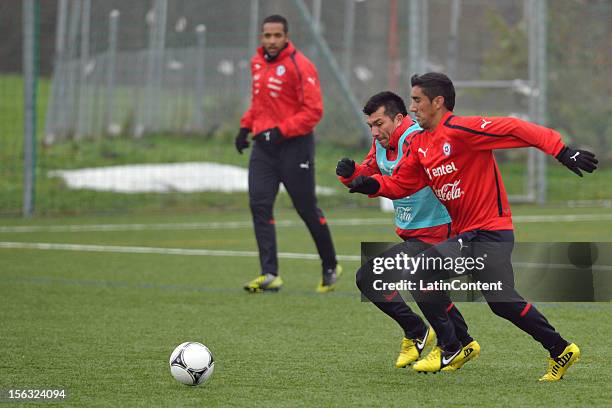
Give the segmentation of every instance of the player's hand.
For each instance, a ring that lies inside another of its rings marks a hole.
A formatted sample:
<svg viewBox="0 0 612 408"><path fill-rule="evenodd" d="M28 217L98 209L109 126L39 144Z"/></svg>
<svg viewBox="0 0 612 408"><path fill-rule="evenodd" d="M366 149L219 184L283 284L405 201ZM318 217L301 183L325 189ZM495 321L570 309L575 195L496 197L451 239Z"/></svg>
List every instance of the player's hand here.
<svg viewBox="0 0 612 408"><path fill-rule="evenodd" d="M282 134L278 127L273 128L267 129L261 132L254 136L254 140L255 140L259 143L264 143L269 145L273 145L282 142L283 138Z"/></svg>
<svg viewBox="0 0 612 408"><path fill-rule="evenodd" d="M238 134L235 139L235 146L237 151L241 154L242 154L243 150L249 147L251 145L250 144L247 138L250 131L250 129L246 128L240 128L240 130Z"/></svg>
<svg viewBox="0 0 612 408"><path fill-rule="evenodd" d="M565 146L556 157L556 159L580 177L583 177L581 170L591 173L597 168L598 161L593 153L589 151L575 149Z"/></svg>
<svg viewBox="0 0 612 408"><path fill-rule="evenodd" d="M338 163L336 169L336 174L344 178L348 178L352 176L355 170L355 162L352 160L348 158L342 158Z"/></svg>
<svg viewBox="0 0 612 408"><path fill-rule="evenodd" d="M358 192L359 193L370 195L377 193L380 188L380 184L374 178L366 176L359 176L353 180L348 186L350 188L349 192L352 193Z"/></svg>

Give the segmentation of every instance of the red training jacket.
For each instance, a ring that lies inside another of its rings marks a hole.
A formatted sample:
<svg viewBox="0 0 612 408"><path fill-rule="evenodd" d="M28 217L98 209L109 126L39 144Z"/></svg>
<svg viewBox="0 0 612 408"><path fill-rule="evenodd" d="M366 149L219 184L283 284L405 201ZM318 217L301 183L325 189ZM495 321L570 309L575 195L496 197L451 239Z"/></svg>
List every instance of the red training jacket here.
<svg viewBox="0 0 612 408"><path fill-rule="evenodd" d="M252 83L252 96L250 108L244 113L240 122L240 127L250 129L254 135L270 128L278 127L285 138L290 138L311 133L316 125L321 120L323 113L323 106L317 70L311 62L289 42L287 47L283 49L275 59L269 62L265 60L263 47L259 48L251 61Z"/></svg>
<svg viewBox="0 0 612 408"><path fill-rule="evenodd" d="M449 226L446 224L433 227L406 230L396 227L395 230L398 236L403 239L415 238L431 244L436 244L445 240L449 237ZM381 173L376 160L376 145L374 139L370 150L361 164L355 163L355 171L351 177L347 178L338 176L338 180L347 186L355 178L361 175L370 176ZM398 142L403 133L414 124L413 120L409 117L405 117L401 124L395 130L391 135L388 148L386 150L387 159L394 160L397 158L398 150ZM424 187L428 186L428 181L422 170L414 174L420 175L420 187L417 191ZM404 142L404 151L406 152L411 140L419 132L414 132L407 136Z"/></svg>
<svg viewBox="0 0 612 408"><path fill-rule="evenodd" d="M557 155L564 146L559 133L551 129L514 118L506 117L459 117L448 111L433 131L422 131L412 139L410 150L395 169L392 176L373 175L381 187L375 196L383 196L393 199L400 198L418 191L421 187L421 179L413 176L424 169L433 191L447 209L452 220L454 230L458 233L473 230L504 230L513 229L511 213L505 188L493 154L492 150L533 146L551 155Z"/></svg>

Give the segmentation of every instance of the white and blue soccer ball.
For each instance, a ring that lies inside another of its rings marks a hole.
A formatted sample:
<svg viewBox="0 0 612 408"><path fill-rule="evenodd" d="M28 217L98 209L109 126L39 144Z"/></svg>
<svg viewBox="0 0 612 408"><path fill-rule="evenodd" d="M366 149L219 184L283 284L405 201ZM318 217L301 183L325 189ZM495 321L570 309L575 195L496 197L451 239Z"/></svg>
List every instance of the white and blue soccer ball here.
<svg viewBox="0 0 612 408"><path fill-rule="evenodd" d="M214 359L212 354L206 346L198 342L184 342L175 348L170 357L169 361L171 374L178 381L184 384L194 386L199 385L207 381L214 371Z"/></svg>

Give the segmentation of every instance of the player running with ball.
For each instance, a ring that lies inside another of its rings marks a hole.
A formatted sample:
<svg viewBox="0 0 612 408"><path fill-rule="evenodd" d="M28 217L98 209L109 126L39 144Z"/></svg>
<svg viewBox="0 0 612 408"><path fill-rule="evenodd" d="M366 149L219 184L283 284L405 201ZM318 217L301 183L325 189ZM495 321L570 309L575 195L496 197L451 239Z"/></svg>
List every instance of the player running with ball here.
<svg viewBox="0 0 612 408"><path fill-rule="evenodd" d="M539 342L549 352L548 371L539 381L555 381L561 379L569 367L580 359L580 348L564 339L532 304L526 302L515 290L511 256L514 239L511 213L505 189L492 150L534 146L554 157L582 178L582 171L593 172L597 164L594 154L584 150L576 150L563 144L559 132L511 117L459 117L454 115L455 93L453 83L446 75L439 73L428 73L421 76L416 75L411 78L412 89L410 110L424 130L413 138L409 150L391 176L378 175L358 177L350 183L351 192L398 199L414 193L422 187L416 173L425 173L434 192L447 209L458 235L425 251L424 257L461 256L461 252L472 247L473 255L495 254L487 259L486 269L479 274L478 279L491 281L501 279L505 289L502 294L489 291L482 292L493 313L508 320ZM447 328L443 333L448 336L446 348L437 347L425 358L414 364L414 370L424 372L437 372L461 356L461 346L451 323L445 323ZM410 271L410 279L433 279L435 273L418 269ZM432 303L441 316L444 311L442 305ZM403 243L394 247L399 252Z"/></svg>

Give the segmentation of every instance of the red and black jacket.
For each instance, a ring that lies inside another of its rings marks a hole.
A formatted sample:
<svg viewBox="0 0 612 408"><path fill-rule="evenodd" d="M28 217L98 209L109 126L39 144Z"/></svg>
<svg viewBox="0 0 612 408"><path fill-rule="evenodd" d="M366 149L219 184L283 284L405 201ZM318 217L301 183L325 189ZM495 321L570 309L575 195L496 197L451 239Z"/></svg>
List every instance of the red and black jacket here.
<svg viewBox="0 0 612 408"><path fill-rule="evenodd" d="M241 128L249 128L254 135L269 128L278 127L284 137L289 138L310 134L323 116L323 104L317 70L311 62L289 42L287 46L271 61L265 60L263 47L259 48L251 61L252 83L252 96L250 108L243 114L240 124Z"/></svg>

